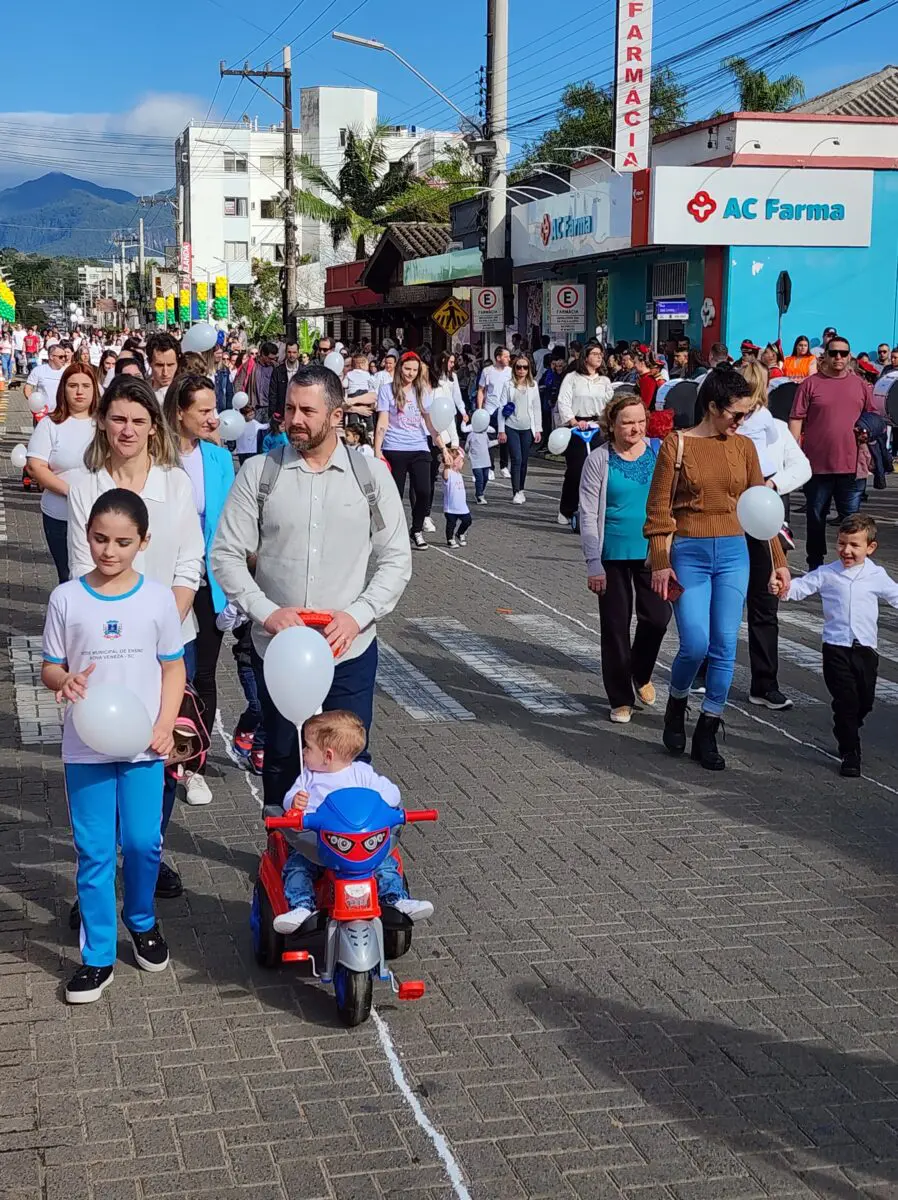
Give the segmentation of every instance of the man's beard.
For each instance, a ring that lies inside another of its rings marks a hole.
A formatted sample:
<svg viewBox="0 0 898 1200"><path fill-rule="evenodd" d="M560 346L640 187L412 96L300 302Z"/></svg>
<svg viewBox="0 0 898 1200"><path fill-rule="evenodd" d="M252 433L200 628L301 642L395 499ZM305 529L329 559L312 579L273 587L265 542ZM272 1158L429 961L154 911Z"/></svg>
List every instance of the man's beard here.
<svg viewBox="0 0 898 1200"><path fill-rule="evenodd" d="M332 429L327 420L318 430L308 435L301 434L292 428L288 433L289 442L297 452L304 453L317 448L327 439Z"/></svg>

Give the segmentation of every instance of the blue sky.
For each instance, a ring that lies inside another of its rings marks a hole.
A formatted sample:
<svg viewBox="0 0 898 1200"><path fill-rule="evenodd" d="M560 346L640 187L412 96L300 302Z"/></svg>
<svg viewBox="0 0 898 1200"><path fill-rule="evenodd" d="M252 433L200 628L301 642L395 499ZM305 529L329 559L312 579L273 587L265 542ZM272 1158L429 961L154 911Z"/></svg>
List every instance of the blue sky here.
<svg viewBox="0 0 898 1200"><path fill-rule="evenodd" d="M29 52L5 56L4 69L6 112L0 112L0 187L56 169L141 193L169 185L172 177L172 137L190 117L239 120L243 112L273 121L275 107L247 82L229 78L219 85L218 63L240 64L248 54L255 65L278 60L284 40L294 41L295 87L314 85L369 86L379 90L381 119L447 129L456 128L455 114L389 56L331 41L333 27L389 42L466 110L477 115L477 71L484 58L485 0L452 0L424 25L420 0L277 0L255 7L231 0L157 0L119 41L123 12L119 0L91 0L89 22L83 9L65 5L54 14L52 36L35 38L34 15L25 5L9 5L3 21L5 45L31 47ZM794 0L789 11L751 28L745 22L781 7L785 0L719 0L710 11L706 0L656 0L654 63L675 59L677 72L690 86L690 119L733 108L736 96L717 70L724 54L760 55L773 76L792 71L803 77L810 95L884 66L881 47L894 45L895 11L886 11L839 35L838 30L882 5L885 0L866 0L854 11L780 49L782 35L843 7L849 0ZM535 0L510 0L510 134L515 154L525 139L545 129L564 83L586 78L605 84L612 70L613 2L572 4L556 15ZM286 17L285 25L271 37L266 36Z"/></svg>

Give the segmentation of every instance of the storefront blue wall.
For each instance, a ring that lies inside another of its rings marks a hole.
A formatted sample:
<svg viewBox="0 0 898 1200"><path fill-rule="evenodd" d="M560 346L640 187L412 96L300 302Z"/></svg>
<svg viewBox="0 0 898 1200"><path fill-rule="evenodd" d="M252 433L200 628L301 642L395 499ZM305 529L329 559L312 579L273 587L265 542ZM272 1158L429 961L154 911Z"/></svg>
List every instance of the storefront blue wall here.
<svg viewBox="0 0 898 1200"><path fill-rule="evenodd" d="M776 338L777 324L775 285L780 270L788 270L792 280L792 303L783 320L783 344L789 351L796 336L804 333L817 345L824 328L833 325L848 338L855 349L873 352L878 342L898 343L898 172L880 171L874 173L871 246L858 248L730 247L726 272L725 340L732 354L745 336L761 343Z"/></svg>
<svg viewBox="0 0 898 1200"><path fill-rule="evenodd" d="M686 333L693 345L700 346L702 333L700 313L704 295L704 250L688 249L622 259L613 263L608 267L609 311L609 324L610 340L649 341L652 325L644 320L645 306L651 295L651 272L654 263L687 261L687 275L686 296L689 307L689 319L686 325ZM638 313L640 320L633 320Z"/></svg>

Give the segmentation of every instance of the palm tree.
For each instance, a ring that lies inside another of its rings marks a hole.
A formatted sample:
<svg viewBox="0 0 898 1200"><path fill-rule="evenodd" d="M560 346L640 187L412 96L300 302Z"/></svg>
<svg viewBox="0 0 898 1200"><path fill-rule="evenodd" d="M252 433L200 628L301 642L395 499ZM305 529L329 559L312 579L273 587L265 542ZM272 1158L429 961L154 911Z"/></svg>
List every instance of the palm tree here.
<svg viewBox="0 0 898 1200"><path fill-rule="evenodd" d="M785 112L805 97L804 82L796 75L787 75L775 80L770 79L764 70L751 68L746 59L739 57L728 57L723 60L722 67L731 73L738 87L740 110L744 112Z"/></svg>

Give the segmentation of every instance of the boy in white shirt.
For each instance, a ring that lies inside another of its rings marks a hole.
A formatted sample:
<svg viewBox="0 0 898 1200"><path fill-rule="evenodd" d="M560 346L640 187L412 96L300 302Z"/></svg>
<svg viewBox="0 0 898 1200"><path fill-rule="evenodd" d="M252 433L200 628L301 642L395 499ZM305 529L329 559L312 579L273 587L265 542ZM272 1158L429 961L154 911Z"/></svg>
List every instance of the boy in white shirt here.
<svg viewBox="0 0 898 1200"><path fill-rule="evenodd" d="M877 640L879 599L898 609L898 584L870 558L877 548L877 526L872 518L856 514L842 521L838 537L839 561L826 564L791 582L789 590L781 599L800 600L816 593L821 595L824 617L822 654L824 680L832 698L833 722L841 762L840 775L859 778L861 771L860 728L873 706L878 669Z"/></svg>
<svg viewBox="0 0 898 1200"><path fill-rule="evenodd" d="M343 709L320 713L306 721L302 728L303 771L284 797L284 809L298 808L311 813L321 805L330 793L342 788L361 787L376 790L390 807L401 807L401 795L396 785L386 778L375 773L370 764L356 761L356 756L365 748L367 737L363 722L353 713ZM284 893L291 910L274 918L273 925L277 932L287 934L296 932L315 912L315 884L322 873L322 868L311 862L298 851L293 851L287 859L283 871ZM428 901L410 899L395 857L388 855L374 873L380 902L396 908L414 921L426 919L434 913L433 905Z"/></svg>

